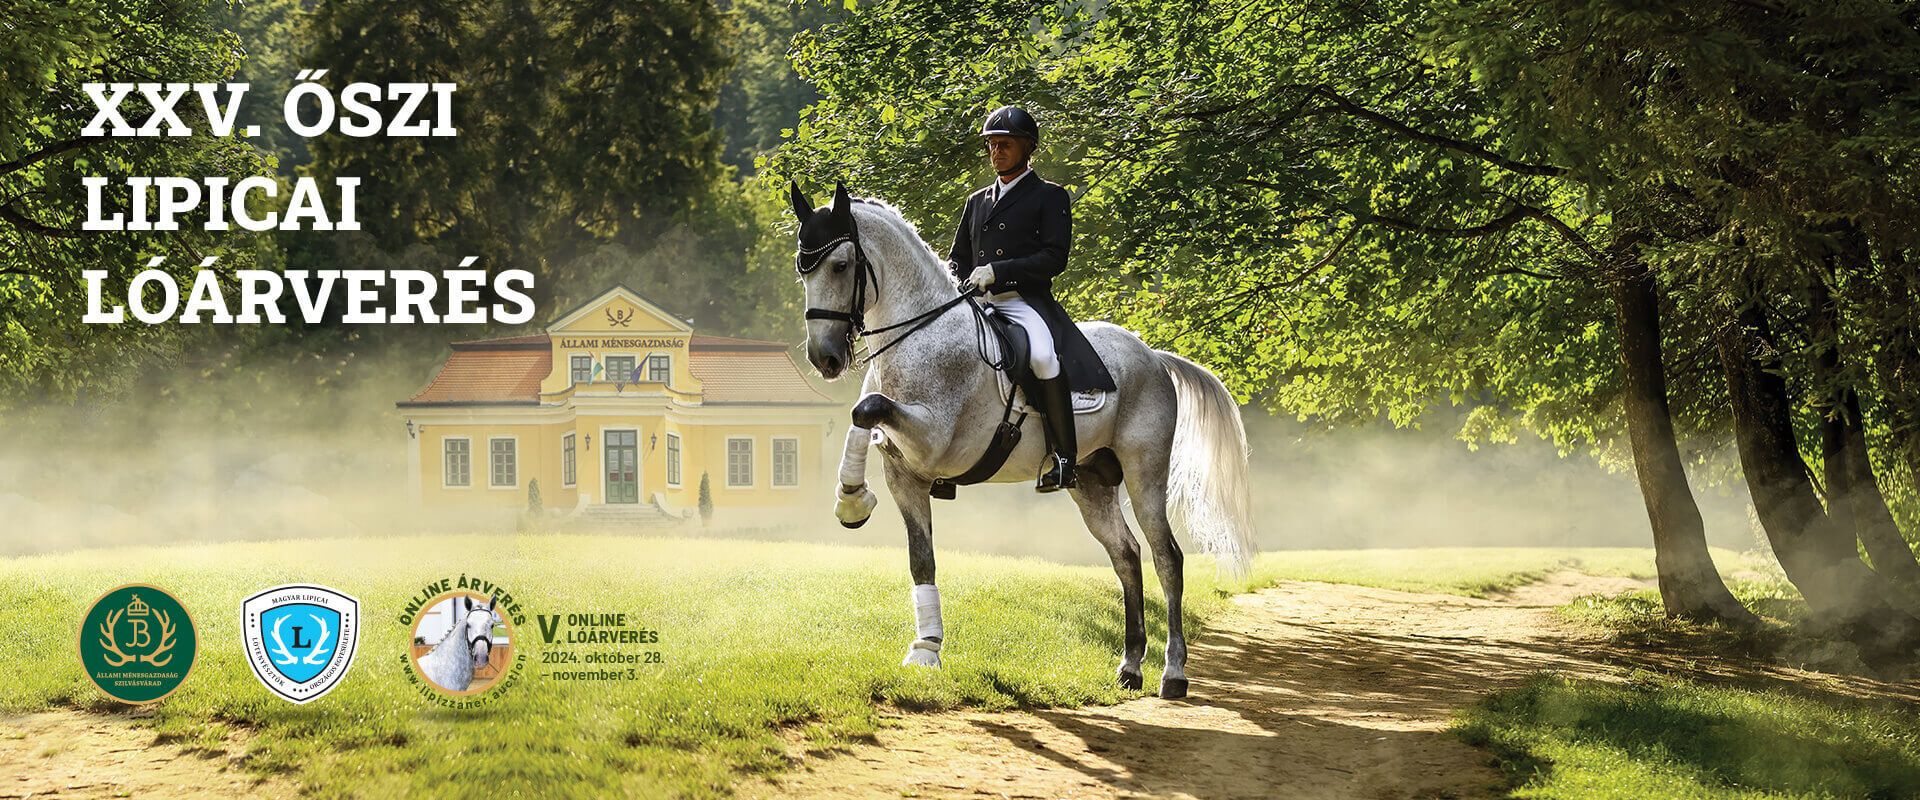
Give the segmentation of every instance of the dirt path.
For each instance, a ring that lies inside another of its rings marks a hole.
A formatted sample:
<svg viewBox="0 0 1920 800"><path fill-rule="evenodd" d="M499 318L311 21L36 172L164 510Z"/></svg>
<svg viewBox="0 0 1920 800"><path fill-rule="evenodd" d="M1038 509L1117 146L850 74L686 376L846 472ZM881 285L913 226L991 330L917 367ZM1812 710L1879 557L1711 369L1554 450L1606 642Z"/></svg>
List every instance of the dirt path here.
<svg viewBox="0 0 1920 800"><path fill-rule="evenodd" d="M189 752L176 745L156 744L152 731L135 726L130 716L51 711L18 716L0 717L0 800L19 798L93 798L128 797L205 798L269 798L294 797L294 789L274 781L264 781L246 771L236 760L246 744L236 734L223 753Z"/></svg>
<svg viewBox="0 0 1920 800"><path fill-rule="evenodd" d="M1171 702L1148 698L1110 707L1028 713L896 715L874 744L823 757L796 755L794 769L776 780L742 787L747 796L1104 798L1150 796L1217 798L1465 798L1491 796L1496 777L1483 755L1444 731L1453 713L1489 691L1542 669L1601 674L1597 651L1554 620L1551 609L1582 594L1613 593L1639 586L1638 582L1561 573L1492 600L1408 593L1336 584L1296 583L1233 598L1236 607L1191 644L1192 698ZM222 753L191 752L163 743L127 716L51 711L0 719L0 800L31 797L292 797L295 788L249 774L238 761L247 744L237 733Z"/></svg>
<svg viewBox="0 0 1920 800"><path fill-rule="evenodd" d="M1543 668L1598 675L1605 671L1577 634L1555 620L1551 609L1581 595L1616 593L1645 585L1629 579L1591 577L1568 572L1490 600L1401 592L1344 585L1297 582L1233 598L1237 607L1190 645L1192 698L1170 702L1151 697L1109 707L1034 712L895 715L874 744L824 756L795 755L794 769L775 780L746 788L749 797L989 797L1054 798L1181 797L1210 798L1467 798L1496 796L1497 776L1484 754L1445 732L1454 712Z"/></svg>

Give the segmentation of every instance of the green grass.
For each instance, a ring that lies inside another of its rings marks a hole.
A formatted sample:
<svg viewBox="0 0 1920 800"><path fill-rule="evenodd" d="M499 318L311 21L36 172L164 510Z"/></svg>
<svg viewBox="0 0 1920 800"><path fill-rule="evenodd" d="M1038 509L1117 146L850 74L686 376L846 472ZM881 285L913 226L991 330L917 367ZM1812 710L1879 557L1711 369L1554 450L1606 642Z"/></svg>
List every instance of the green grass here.
<svg viewBox="0 0 1920 800"><path fill-rule="evenodd" d="M1891 700L1876 701L1805 691L1758 690L1725 684L1726 678L1691 679L1662 670L1662 674L1635 671L1624 685L1541 675L1524 688L1496 695L1466 713L1456 730L1472 743L1492 749L1520 798L1920 798L1920 711ZM1700 658L1762 671L1775 664L1842 673L1870 672L1851 645L1805 625L1805 603L1775 565L1762 557L1715 554L1729 573L1729 590L1765 621L1758 629L1738 629L1666 619L1658 591L1650 589L1579 599L1559 610L1568 619L1608 632L1617 645L1655 655L1679 669Z"/></svg>
<svg viewBox="0 0 1920 800"><path fill-rule="evenodd" d="M1731 561L1717 555L1716 560L1735 567L1725 582L1737 599L1760 617L1761 625L1749 629L1668 619L1658 590L1644 589L1607 596L1581 597L1559 610L1564 617L1605 633L1618 645L1649 651L1731 659L1736 661L1781 665L1820 672L1872 675L1895 679L1913 676L1913 666L1864 659L1857 645L1847 640L1843 633L1810 622L1804 599L1776 566L1756 555L1740 556Z"/></svg>
<svg viewBox="0 0 1920 800"><path fill-rule="evenodd" d="M219 748L232 726L252 731L248 767L285 775L318 797L422 795L716 796L746 775L784 767L784 732L829 747L871 734L880 704L912 709L1001 708L1111 703L1133 696L1112 686L1121 635L1117 587L1110 569L942 552L940 574L949 646L940 672L898 666L913 632L902 549L736 541L523 535L278 542L120 549L0 560L0 713L64 707L110 712L117 707L86 682L73 651L76 627L87 604L108 587L137 580L173 590L193 613L204 645L187 684L147 721L163 738L195 747ZM1186 609L1191 636L1222 610L1231 592L1281 579L1337 581L1466 595L1514 586L1564 565L1641 574L1651 569L1650 550L1455 549L1289 553L1261 555L1250 582L1223 586L1204 557L1189 560ZM407 629L395 619L401 605L422 583L463 573L499 582L518 595L529 618L514 634L531 659L521 681L490 707L472 711L442 710L415 695L404 678ZM355 594L365 606L361 651L343 686L308 707L283 703L257 684L243 662L237 631L240 599L268 585L315 581ZM661 634L662 665L643 669L639 681L603 684L542 681L533 613L624 612ZM1148 687L1155 686L1164 630L1157 581L1148 576Z"/></svg>
<svg viewBox="0 0 1920 800"><path fill-rule="evenodd" d="M1821 702L1782 693L1711 687L1679 679L1637 673L1625 684L1570 680L1550 675L1538 676L1524 688L1496 696L1467 713L1455 729L1471 743L1494 750L1520 798L1601 800L1653 798L1746 799L1759 798L1920 798L1920 716L1913 709L1881 704Z"/></svg>

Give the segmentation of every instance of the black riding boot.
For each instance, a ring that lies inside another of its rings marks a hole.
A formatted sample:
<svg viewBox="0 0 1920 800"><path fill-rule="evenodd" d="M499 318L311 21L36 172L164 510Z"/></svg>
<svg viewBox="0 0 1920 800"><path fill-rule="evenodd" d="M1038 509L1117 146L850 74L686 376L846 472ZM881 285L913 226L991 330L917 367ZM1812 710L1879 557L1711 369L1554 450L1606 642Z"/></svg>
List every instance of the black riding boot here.
<svg viewBox="0 0 1920 800"><path fill-rule="evenodd" d="M1066 376L1062 375L1052 379L1040 381L1041 393L1039 409L1042 413L1043 425L1051 448L1051 452L1036 485L1036 490L1042 493L1074 488L1077 484L1074 474L1074 466L1077 459L1077 440L1072 408L1072 395Z"/></svg>

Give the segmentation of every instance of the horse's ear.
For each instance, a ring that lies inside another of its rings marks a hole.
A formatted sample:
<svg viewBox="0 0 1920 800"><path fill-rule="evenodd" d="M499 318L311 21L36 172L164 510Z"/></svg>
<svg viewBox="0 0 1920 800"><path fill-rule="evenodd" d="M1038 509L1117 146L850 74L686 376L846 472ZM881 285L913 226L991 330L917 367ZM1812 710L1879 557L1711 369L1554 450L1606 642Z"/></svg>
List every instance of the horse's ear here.
<svg viewBox="0 0 1920 800"><path fill-rule="evenodd" d="M795 216L801 222L806 222L813 214L815 207L811 200L807 198L798 185L796 181L790 181L790 198Z"/></svg>
<svg viewBox="0 0 1920 800"><path fill-rule="evenodd" d="M463 614L472 612L473 607L471 597L463 594L461 597L462 610Z"/></svg>
<svg viewBox="0 0 1920 800"><path fill-rule="evenodd" d="M835 221L844 224L842 230L851 223L851 199L843 183L836 183L831 212Z"/></svg>

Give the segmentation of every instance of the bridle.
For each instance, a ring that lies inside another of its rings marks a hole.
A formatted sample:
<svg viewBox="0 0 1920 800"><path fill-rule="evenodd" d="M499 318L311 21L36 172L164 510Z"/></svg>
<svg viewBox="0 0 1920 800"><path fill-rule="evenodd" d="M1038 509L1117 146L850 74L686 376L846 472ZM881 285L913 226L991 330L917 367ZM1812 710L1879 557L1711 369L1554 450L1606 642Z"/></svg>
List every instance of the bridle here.
<svg viewBox="0 0 1920 800"><path fill-rule="evenodd" d="M473 653L478 646L482 644L486 644L488 657L486 666L475 669L476 674L482 669L486 669L492 667L492 650L494 649L491 634L476 636L469 640L469 657Z"/></svg>
<svg viewBox="0 0 1920 800"><path fill-rule="evenodd" d="M865 330L864 316L867 284L872 283L875 294L879 292L878 276L867 257L858 237L857 227L849 216L849 232L814 248L799 247L799 258L796 263L796 271L803 276L813 273L831 252L841 244L851 242L854 250L854 286L851 308L846 311L807 307L803 317L808 320L823 319L850 323L849 342L858 333L864 336Z"/></svg>
<svg viewBox="0 0 1920 800"><path fill-rule="evenodd" d="M867 297L866 288L871 282L875 296L880 290L878 274L867 257L858 235L857 224L848 216L848 232L814 248L799 247L795 269L804 276L816 271L829 253L843 243L851 243L854 251L853 295L850 308L846 311L808 307L804 313L804 319L840 321L850 323L846 338L851 348L859 338L869 337L911 326L908 330L879 347L853 357L852 367L864 366L883 353L931 323L946 311L963 302L969 303L978 319L986 313L974 299L982 292L977 287L969 286L955 297L904 321L878 328L867 328L864 318Z"/></svg>

